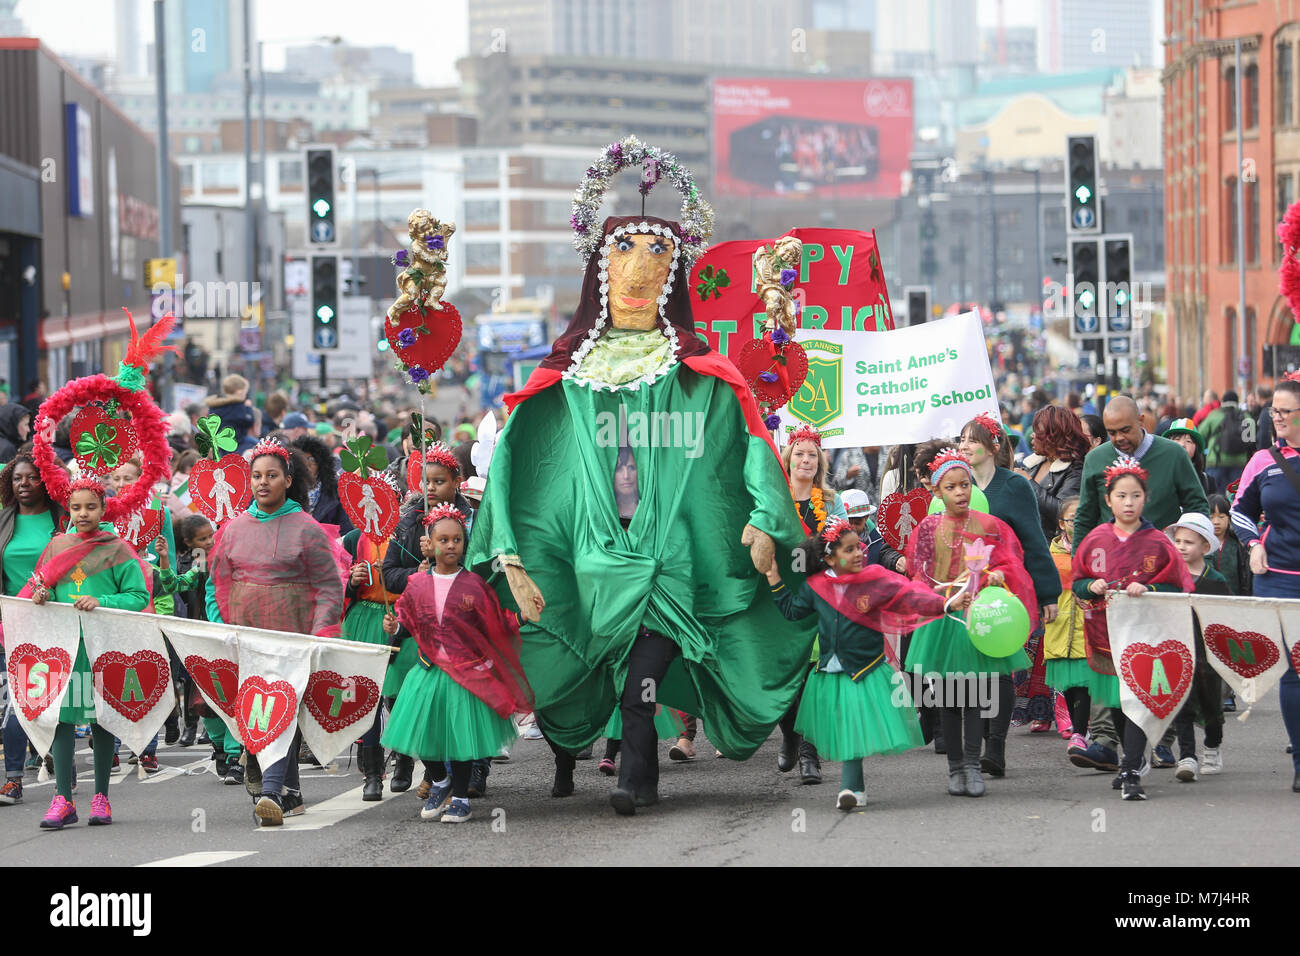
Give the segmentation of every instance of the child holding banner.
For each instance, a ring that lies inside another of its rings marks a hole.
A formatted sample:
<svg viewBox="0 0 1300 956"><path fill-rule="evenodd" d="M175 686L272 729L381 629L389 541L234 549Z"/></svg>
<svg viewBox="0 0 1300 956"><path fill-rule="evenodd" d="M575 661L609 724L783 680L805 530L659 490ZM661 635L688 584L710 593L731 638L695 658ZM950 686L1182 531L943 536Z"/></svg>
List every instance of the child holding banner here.
<svg viewBox="0 0 1300 956"><path fill-rule="evenodd" d="M1130 456L1122 456L1104 471L1105 503L1114 516L1112 521L1095 527L1080 543L1073 556L1073 593L1085 609L1085 634L1091 674L1086 675L1091 704L1113 708L1117 734L1123 742L1124 756L1114 788L1122 790L1123 800L1146 800L1140 778L1147 742L1142 729L1121 712L1119 680L1111 653L1107 623L1105 594L1122 589L1133 597L1151 591L1184 592L1192 589L1192 579L1181 556L1167 537L1142 517L1149 474Z"/></svg>
<svg viewBox="0 0 1300 956"><path fill-rule="evenodd" d="M112 531L99 528L105 512L105 488L97 479L86 477L72 483L67 507L73 530L52 540L38 561L30 582L19 595L39 605L51 601L73 604L78 610L89 612L99 607L142 612L150 603L148 579L138 554ZM57 790L40 828L57 829L79 821L73 799L75 724L91 724L94 770L94 788L89 825L110 825L113 820L107 794L115 747L114 736L97 723L92 692L93 681L85 645L81 641L52 746Z"/></svg>

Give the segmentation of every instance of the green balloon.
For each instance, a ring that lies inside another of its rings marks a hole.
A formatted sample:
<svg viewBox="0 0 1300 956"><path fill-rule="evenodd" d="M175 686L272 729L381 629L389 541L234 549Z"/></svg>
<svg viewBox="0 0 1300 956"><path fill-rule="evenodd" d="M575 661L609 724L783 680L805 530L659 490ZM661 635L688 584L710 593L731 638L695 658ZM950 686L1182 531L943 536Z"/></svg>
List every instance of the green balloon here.
<svg viewBox="0 0 1300 956"><path fill-rule="evenodd" d="M983 513L989 513L988 501L984 492L972 483L972 492L969 506L971 510ZM944 504L936 494L932 499L927 514L936 514L944 511Z"/></svg>
<svg viewBox="0 0 1300 956"><path fill-rule="evenodd" d="M1001 587L986 587L972 600L967 617L967 626L972 643L978 651L990 658L1003 658L1010 657L1024 646L1030 634L1029 616L1023 603L1012 593Z"/></svg>

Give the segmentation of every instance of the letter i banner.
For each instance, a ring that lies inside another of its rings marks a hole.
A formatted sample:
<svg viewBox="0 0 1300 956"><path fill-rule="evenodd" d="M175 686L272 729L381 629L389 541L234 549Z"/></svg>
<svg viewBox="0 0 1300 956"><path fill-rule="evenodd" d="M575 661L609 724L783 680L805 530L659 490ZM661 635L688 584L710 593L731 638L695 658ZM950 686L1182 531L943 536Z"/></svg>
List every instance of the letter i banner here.
<svg viewBox="0 0 1300 956"><path fill-rule="evenodd" d="M237 629L225 624L168 617L162 624L164 633L213 715L219 716L240 743L244 742L237 716L236 702L239 689L239 651Z"/></svg>
<svg viewBox="0 0 1300 956"><path fill-rule="evenodd" d="M239 629L238 639L240 684L236 699L236 712L241 738L249 753L258 755L260 766L266 768L288 755L293 738L300 702L312 671L313 642L308 637L260 630Z"/></svg>
<svg viewBox="0 0 1300 956"><path fill-rule="evenodd" d="M1188 595L1148 593L1135 598L1119 592L1106 609L1111 653L1119 679L1122 713L1139 726L1152 744L1160 739L1187 699L1195 673L1196 662L1191 607Z"/></svg>
<svg viewBox="0 0 1300 956"><path fill-rule="evenodd" d="M90 694L90 688L79 686L70 692L69 688L80 639L80 613L70 605L50 603L37 607L28 598L0 597L0 617L3 621L3 639L6 658L6 673L13 712L26 735L42 756L49 753L57 727L60 709L69 693L75 694L74 702L81 703L83 693Z"/></svg>
<svg viewBox="0 0 1300 956"><path fill-rule="evenodd" d="M351 642L333 641L315 643L312 652L312 668L303 695L298 721L304 739L322 765L345 750L373 725L380 700L380 692L390 657L389 646Z"/></svg>
<svg viewBox="0 0 1300 956"><path fill-rule="evenodd" d="M1295 602L1262 598L1201 596L1191 595L1191 605L1201 624L1207 661L1248 707L1237 715L1239 720L1245 719L1250 707L1274 686L1285 672L1289 662L1283 638L1289 618L1294 632L1300 635L1300 617L1287 607Z"/></svg>
<svg viewBox="0 0 1300 956"><path fill-rule="evenodd" d="M101 608L81 615L82 632L93 678L96 721L136 754L141 754L164 723L175 702L168 655L159 625L163 619L154 615L117 611Z"/></svg>

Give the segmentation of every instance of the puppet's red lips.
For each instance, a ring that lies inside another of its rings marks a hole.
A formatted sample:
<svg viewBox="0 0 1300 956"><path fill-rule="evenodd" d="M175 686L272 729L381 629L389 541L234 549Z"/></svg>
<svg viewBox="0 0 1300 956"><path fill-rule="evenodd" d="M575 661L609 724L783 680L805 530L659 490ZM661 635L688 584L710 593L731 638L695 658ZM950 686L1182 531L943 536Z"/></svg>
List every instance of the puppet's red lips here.
<svg viewBox="0 0 1300 956"><path fill-rule="evenodd" d="M619 296L624 305L630 308L642 308L649 304L651 300L631 297L627 296Z"/></svg>

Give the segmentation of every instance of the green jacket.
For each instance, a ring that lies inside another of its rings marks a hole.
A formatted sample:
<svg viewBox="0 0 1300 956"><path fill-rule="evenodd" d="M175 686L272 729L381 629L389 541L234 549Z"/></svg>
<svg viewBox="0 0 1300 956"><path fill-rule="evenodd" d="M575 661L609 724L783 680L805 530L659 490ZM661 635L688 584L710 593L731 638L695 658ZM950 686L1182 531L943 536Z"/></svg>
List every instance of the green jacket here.
<svg viewBox="0 0 1300 956"><path fill-rule="evenodd" d="M859 624L840 614L805 582L794 593L781 582L769 587L781 613L790 621L797 621L807 617L815 611L817 615L819 652L817 670L825 672L833 659L838 661L841 670L857 681L884 661L884 639L882 633Z"/></svg>
<svg viewBox="0 0 1300 956"><path fill-rule="evenodd" d="M1246 443L1249 449L1254 450L1254 422L1247 410L1234 403L1225 403L1206 417L1196 429L1205 439L1206 468L1244 468L1252 451L1247 451L1237 455L1229 455L1221 453L1220 438L1225 422L1225 408L1237 408L1242 417L1242 425L1249 428L1250 440ZM1245 426L1247 421L1252 424Z"/></svg>

